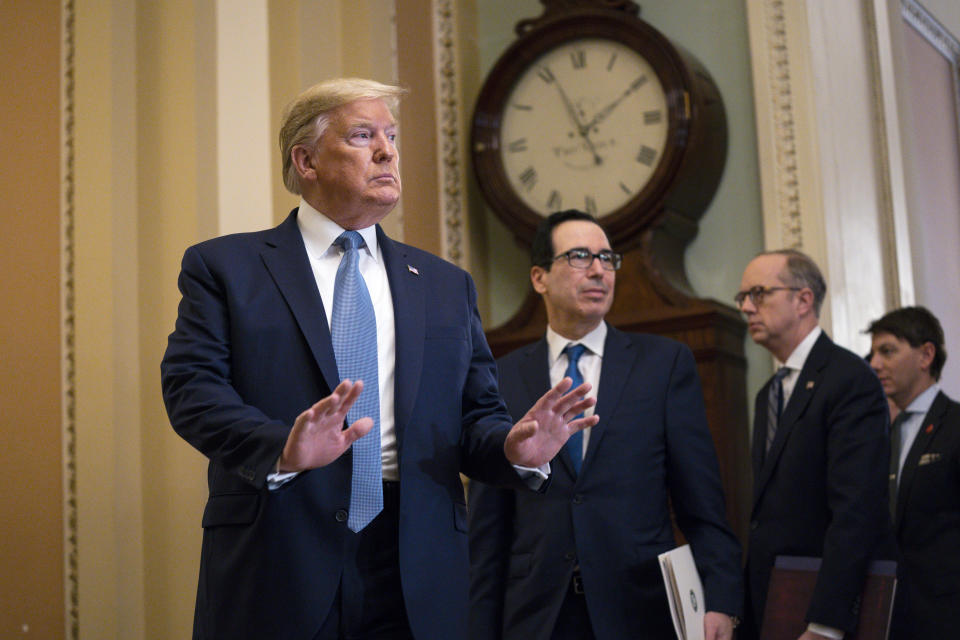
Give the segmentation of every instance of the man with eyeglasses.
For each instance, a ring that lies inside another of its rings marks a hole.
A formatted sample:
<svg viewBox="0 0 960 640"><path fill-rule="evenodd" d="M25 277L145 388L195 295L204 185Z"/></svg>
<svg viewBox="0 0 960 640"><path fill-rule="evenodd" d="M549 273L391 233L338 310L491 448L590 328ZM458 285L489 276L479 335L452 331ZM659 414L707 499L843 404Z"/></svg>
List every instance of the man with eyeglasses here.
<svg viewBox="0 0 960 640"><path fill-rule="evenodd" d="M817 324L827 286L816 264L807 255L792 249L761 253L746 266L736 302L746 318L751 338L769 351L777 361L777 374L757 393L752 451L754 487L746 568L747 604L742 638L757 638L763 618L771 572L778 555L822 557L814 594L804 614L808 625L801 639L841 638L855 629L867 567L882 545L890 544L887 507L888 413L881 385L863 358L834 344Z"/></svg>
<svg viewBox="0 0 960 640"><path fill-rule="evenodd" d="M691 350L680 343L656 336L624 333L604 322L614 295L615 273L622 263L595 218L574 210L555 213L542 222L532 243L531 283L544 300L548 321L545 337L498 360L500 388L510 412L518 415L526 404L565 375L591 383L597 398L598 425L567 446L552 461L552 483L545 494L534 496L471 482L468 502L471 554L471 639L675 639L657 555L676 546L668 503L672 502L678 525L692 547L705 589L705 636L708 640L731 639L735 617L742 614L742 582L739 544L728 525L714 447L708 428L700 384Z"/></svg>

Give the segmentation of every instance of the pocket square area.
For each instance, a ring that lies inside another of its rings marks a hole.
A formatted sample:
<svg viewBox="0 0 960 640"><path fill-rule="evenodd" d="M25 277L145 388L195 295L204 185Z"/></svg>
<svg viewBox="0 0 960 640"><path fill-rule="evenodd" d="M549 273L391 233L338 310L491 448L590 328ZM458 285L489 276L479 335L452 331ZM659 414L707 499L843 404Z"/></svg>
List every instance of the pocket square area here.
<svg viewBox="0 0 960 640"><path fill-rule="evenodd" d="M917 466L921 466L937 462L941 459L941 453L926 453L921 456Z"/></svg>

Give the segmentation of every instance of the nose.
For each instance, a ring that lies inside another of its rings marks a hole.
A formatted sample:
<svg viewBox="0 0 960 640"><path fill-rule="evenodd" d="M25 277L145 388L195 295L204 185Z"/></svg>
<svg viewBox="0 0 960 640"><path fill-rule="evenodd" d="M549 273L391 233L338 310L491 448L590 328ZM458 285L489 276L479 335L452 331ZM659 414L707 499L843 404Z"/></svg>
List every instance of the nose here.
<svg viewBox="0 0 960 640"><path fill-rule="evenodd" d="M739 304L739 308L741 312L748 315L756 312L756 308L750 296L748 294Z"/></svg>
<svg viewBox="0 0 960 640"><path fill-rule="evenodd" d="M877 353L872 353L869 359L869 363L871 367L875 372L879 373L880 367L879 357Z"/></svg>
<svg viewBox="0 0 960 640"><path fill-rule="evenodd" d="M373 158L375 162L390 162L397 154L396 148L392 140L384 133L380 132L374 137L374 153Z"/></svg>
<svg viewBox="0 0 960 640"><path fill-rule="evenodd" d="M593 278L602 278L605 272L601 262L600 258L594 255L590 265L588 268L588 275Z"/></svg>

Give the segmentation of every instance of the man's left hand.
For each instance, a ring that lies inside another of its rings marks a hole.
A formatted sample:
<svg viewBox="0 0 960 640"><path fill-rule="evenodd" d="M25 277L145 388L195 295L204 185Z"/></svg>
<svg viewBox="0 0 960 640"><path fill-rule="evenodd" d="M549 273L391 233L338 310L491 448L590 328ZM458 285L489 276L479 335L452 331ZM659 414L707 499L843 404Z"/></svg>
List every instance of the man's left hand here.
<svg viewBox="0 0 960 640"><path fill-rule="evenodd" d="M544 465L557 455L568 439L574 432L597 424L599 417L595 415L571 420L576 416L595 404L595 398L585 398L591 387L585 383L567 393L573 382L569 377L565 377L556 386L545 393L510 431L504 445L504 451L509 462L514 465L535 468Z"/></svg>
<svg viewBox="0 0 960 640"><path fill-rule="evenodd" d="M704 636L705 640L732 640L734 627L732 618L725 614L718 612L707 611L704 617Z"/></svg>

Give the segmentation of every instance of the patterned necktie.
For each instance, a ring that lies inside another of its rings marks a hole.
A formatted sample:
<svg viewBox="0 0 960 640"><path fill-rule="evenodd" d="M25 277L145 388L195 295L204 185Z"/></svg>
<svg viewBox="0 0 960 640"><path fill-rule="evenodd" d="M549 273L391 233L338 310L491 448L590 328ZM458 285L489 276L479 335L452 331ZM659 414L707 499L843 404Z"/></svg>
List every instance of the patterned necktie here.
<svg viewBox="0 0 960 640"><path fill-rule="evenodd" d="M574 389L583 383L583 379L578 367L578 363L586 348L583 344L568 344L564 351L568 358L568 365L565 376L574 380L570 390ZM579 473L581 465L583 453L583 436L582 431L577 431L570 436L565 446L572 460L575 473ZM582 413L573 418L576 419L582 417Z"/></svg>
<svg viewBox="0 0 960 640"><path fill-rule="evenodd" d="M347 423L351 424L359 418L370 417L375 422L370 432L352 444L352 486L347 524L352 531L359 532L380 513L383 507L376 319L371 300L358 266L360 249L365 244L362 237L357 231L346 231L333 243L344 250L336 275L331 323L331 336L340 379L362 380L364 385L362 393L347 414Z"/></svg>
<svg viewBox="0 0 960 640"><path fill-rule="evenodd" d="M898 490L899 462L900 462L902 443L902 426L909 416L909 412L905 411L901 411L894 420L891 427L891 452L889 470L889 505L892 518L896 519L896 506Z"/></svg>
<svg viewBox="0 0 960 640"><path fill-rule="evenodd" d="M768 390L767 415L767 434L765 446L765 452L769 452L777 431L779 421L782 415L783 405L783 396L784 396L782 383L784 378L790 373L790 369L786 367L781 367L775 374Z"/></svg>

